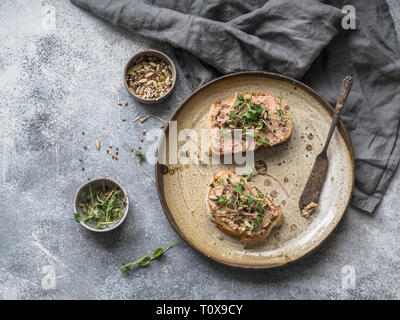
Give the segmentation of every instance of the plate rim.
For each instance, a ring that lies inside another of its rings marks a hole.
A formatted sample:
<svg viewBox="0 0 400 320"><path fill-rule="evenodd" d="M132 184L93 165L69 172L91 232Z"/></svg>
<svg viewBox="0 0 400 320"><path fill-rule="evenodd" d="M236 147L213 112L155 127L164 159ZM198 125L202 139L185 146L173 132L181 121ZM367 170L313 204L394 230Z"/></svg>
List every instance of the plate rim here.
<svg viewBox="0 0 400 320"><path fill-rule="evenodd" d="M314 98L327 110L331 117L333 117L334 109L329 102L313 89L300 81L285 75L277 73L262 71L242 71L222 76L212 80L201 86L186 97L173 112L168 122L163 130L163 138L159 139L156 153L155 176L157 192L162 208L167 219L175 231L191 247L204 256L223 265L241 269L254 269L258 270L269 269L285 266L301 259L310 254L320 247L336 229L342 220L349 206L355 182L355 173L354 152L351 140L343 122L339 117L337 127L344 140L351 163L352 180L349 198L339 219L330 232L323 236L319 242L306 252L300 256L292 260L279 263L248 264L244 263L237 263L221 260L211 256L199 248L185 236L174 219L166 201L163 188L164 183L163 174L163 164L159 163L159 151L163 142L167 136L169 128L169 124L182 110L187 103L202 90L218 82L231 78L246 76L261 76L269 79L280 80L291 84L304 90Z"/></svg>

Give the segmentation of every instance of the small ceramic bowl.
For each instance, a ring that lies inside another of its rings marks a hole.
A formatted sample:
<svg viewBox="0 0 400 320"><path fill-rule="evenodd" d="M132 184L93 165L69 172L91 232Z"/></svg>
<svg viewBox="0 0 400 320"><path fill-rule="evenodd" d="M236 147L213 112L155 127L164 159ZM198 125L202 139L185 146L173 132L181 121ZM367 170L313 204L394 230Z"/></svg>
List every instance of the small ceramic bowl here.
<svg viewBox="0 0 400 320"><path fill-rule="evenodd" d="M96 232L105 232L110 231L116 228L123 223L127 215L129 208L129 201L128 196L124 189L116 181L106 178L100 178L89 181L81 186L78 190L75 196L74 205L74 213L79 213L82 217L86 215L78 204L86 202L85 198L89 193L89 184L93 191L104 186L111 188L118 187L126 198L125 203L122 208L122 210L124 213L123 217L118 221L112 224L108 225L102 229L99 229L94 226L88 225L81 219L80 224L87 229Z"/></svg>
<svg viewBox="0 0 400 320"><path fill-rule="evenodd" d="M124 69L123 76L123 81L126 88L132 95L135 100L141 103L146 104L153 104L158 103L166 99L172 92L175 86L176 82L176 69L171 59L165 54L159 51L155 50L145 50L137 53L133 56L129 60ZM169 65L172 75L172 85L168 92L162 96L156 99L144 99L140 97L135 93L133 89L128 86L127 79L127 74L129 69L137 60L144 56L153 57L157 57L161 59Z"/></svg>

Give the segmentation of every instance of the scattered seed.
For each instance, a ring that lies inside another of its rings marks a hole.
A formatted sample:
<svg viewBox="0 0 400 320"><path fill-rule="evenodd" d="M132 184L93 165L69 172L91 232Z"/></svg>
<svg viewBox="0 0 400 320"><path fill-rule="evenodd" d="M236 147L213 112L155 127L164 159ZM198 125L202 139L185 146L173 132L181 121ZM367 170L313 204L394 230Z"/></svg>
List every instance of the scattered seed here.
<svg viewBox="0 0 400 320"><path fill-rule="evenodd" d="M107 148L106 152L109 153L110 152Z"/></svg>
<svg viewBox="0 0 400 320"><path fill-rule="evenodd" d="M112 159L115 159L115 157L116 156L112 155Z"/></svg>
<svg viewBox="0 0 400 320"><path fill-rule="evenodd" d="M83 161L80 157L78 160L82 163Z"/></svg>
<svg viewBox="0 0 400 320"><path fill-rule="evenodd" d="M125 106L128 106L128 102L127 103L126 101Z"/></svg>
<svg viewBox="0 0 400 320"><path fill-rule="evenodd" d="M167 166L162 164L162 168L161 166L162 170L162 172L163 174L167 174L169 170Z"/></svg>
<svg viewBox="0 0 400 320"><path fill-rule="evenodd" d="M267 165L264 160L257 160L255 164L255 168L256 170L259 175L263 175L267 174Z"/></svg>
<svg viewBox="0 0 400 320"><path fill-rule="evenodd" d="M87 150L87 146L85 144L83 147L84 150Z"/></svg>
<svg viewBox="0 0 400 320"><path fill-rule="evenodd" d="M127 120L124 118L123 117L122 122L125 122Z"/></svg>
<svg viewBox="0 0 400 320"><path fill-rule="evenodd" d="M100 143L97 139L95 142L95 143L97 150L100 150Z"/></svg>
<svg viewBox="0 0 400 320"><path fill-rule="evenodd" d="M82 135L85 135L85 133L86 132L82 131Z"/></svg>
<svg viewBox="0 0 400 320"><path fill-rule="evenodd" d="M270 192L270 194L272 198L276 198L278 195L277 191L274 190Z"/></svg>
<svg viewBox="0 0 400 320"><path fill-rule="evenodd" d="M135 122L138 120L142 123L143 123L149 119L151 117L157 119L165 124L167 124L167 120L166 122L165 120L161 118L150 114L145 114L147 115L141 115L137 117L132 121Z"/></svg>

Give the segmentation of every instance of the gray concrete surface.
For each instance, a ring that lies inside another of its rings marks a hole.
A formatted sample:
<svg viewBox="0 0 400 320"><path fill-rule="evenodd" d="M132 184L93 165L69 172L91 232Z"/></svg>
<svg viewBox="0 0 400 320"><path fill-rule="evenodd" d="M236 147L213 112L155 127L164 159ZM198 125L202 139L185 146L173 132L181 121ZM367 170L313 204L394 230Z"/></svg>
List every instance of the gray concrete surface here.
<svg viewBox="0 0 400 320"><path fill-rule="evenodd" d="M231 269L208 260L182 242L159 261L155 261L146 269L135 270L128 278L118 270L121 264L169 243L176 235L164 215L158 200L154 184L141 174L129 150L141 146L142 130L161 125L154 119L141 125L131 122L137 115L150 112L167 118L172 111L167 106L175 107L190 91L178 69L180 81L170 100L159 106L142 106L133 102L120 81L123 64L138 50L148 48L169 49L113 27L64 1L4 1L0 3L0 191L0 298L5 299L220 299L309 299L400 298L399 281L400 173L396 174L379 209L371 216L350 208L339 227L319 249L302 260L281 269L255 272ZM121 229L108 234L93 234L80 226L73 220L73 199L76 188L90 177L108 176L118 180L131 196L131 212ZM342 289L343 269L346 265L354 266L356 274L355 289ZM119 148L119 161L113 161L104 151L107 144ZM391 0L392 9L399 27L400 4ZM56 277L55 288L48 288L46 279L52 274L53 269ZM101 152L95 151L94 140L100 140L103 146ZM117 106L128 101L129 107ZM92 146L85 152L83 145ZM55 25L50 21L54 13Z"/></svg>

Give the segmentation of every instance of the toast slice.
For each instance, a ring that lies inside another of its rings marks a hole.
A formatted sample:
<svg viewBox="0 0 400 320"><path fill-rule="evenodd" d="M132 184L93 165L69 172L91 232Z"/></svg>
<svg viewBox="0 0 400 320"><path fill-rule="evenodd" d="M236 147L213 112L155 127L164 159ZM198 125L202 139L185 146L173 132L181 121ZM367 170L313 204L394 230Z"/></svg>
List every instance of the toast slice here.
<svg viewBox="0 0 400 320"><path fill-rule="evenodd" d="M236 95L226 102L216 102L211 106L209 114L208 123L211 130L209 148L209 154L222 156L226 153L243 153L266 147L272 147L283 143L287 141L291 135L293 124L292 119L288 112L289 106L284 107L281 101L267 93L261 93L255 94L251 93ZM246 139L247 135L252 135L255 139ZM239 139L235 139L236 135L239 128ZM240 134L242 138L240 141Z"/></svg>
<svg viewBox="0 0 400 320"><path fill-rule="evenodd" d="M240 237L242 244L246 247L265 240L269 235L274 227L282 226L283 220L283 215L273 202L264 195L255 187L254 183L233 171L223 171L214 176L208 187L206 198L208 212L212 220L219 229L232 236Z"/></svg>

